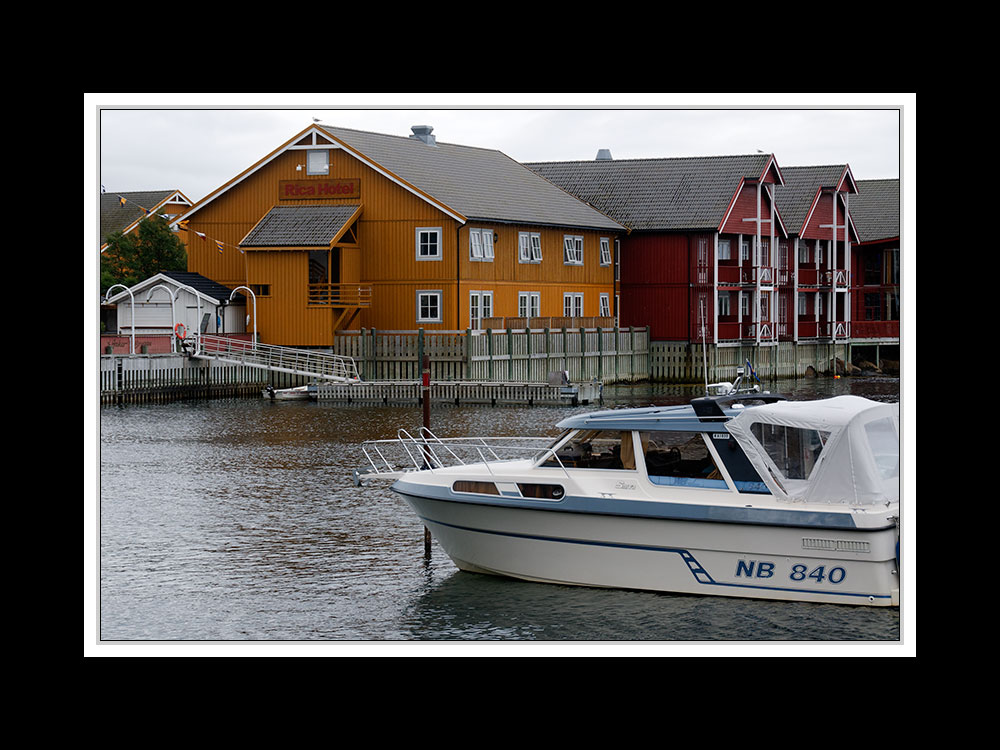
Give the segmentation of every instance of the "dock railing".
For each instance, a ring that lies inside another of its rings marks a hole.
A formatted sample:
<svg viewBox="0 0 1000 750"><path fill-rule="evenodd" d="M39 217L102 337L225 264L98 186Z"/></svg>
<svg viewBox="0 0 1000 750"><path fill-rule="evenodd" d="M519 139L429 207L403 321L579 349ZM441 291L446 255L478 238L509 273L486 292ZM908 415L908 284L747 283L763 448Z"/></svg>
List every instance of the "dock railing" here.
<svg viewBox="0 0 1000 750"><path fill-rule="evenodd" d="M198 347L193 357L223 361L271 370L313 377L317 379L339 382L353 382L359 380L358 370L353 358L324 352L269 345L231 338L201 334L198 339Z"/></svg>

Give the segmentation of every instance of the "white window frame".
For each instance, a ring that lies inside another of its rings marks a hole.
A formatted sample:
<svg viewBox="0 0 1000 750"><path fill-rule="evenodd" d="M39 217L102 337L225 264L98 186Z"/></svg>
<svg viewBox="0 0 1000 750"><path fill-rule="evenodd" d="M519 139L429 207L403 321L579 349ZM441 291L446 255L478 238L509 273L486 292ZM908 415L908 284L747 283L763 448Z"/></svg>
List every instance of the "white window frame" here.
<svg viewBox="0 0 1000 750"><path fill-rule="evenodd" d="M720 238L718 242L718 260L731 260L731 239L722 239Z"/></svg>
<svg viewBox="0 0 1000 750"><path fill-rule="evenodd" d="M534 232L519 232L518 237L518 263L540 263L542 260L541 242L540 233Z"/></svg>
<svg viewBox="0 0 1000 750"><path fill-rule="evenodd" d="M610 238L606 237L600 237L600 266L610 266L612 263L612 258L610 246Z"/></svg>
<svg viewBox="0 0 1000 750"><path fill-rule="evenodd" d="M809 260L809 248L808 241L803 239L799 239L798 258L798 262L801 264L807 264Z"/></svg>
<svg viewBox="0 0 1000 750"><path fill-rule="evenodd" d="M582 236L574 235L564 235L564 265L578 265L582 266L584 263L584 256L583 252L584 240Z"/></svg>
<svg viewBox="0 0 1000 750"><path fill-rule="evenodd" d="M420 289L416 291L416 323L443 323L443 293L441 289ZM437 317L422 317L421 310L423 306L420 298L425 295L429 297L436 297Z"/></svg>
<svg viewBox="0 0 1000 750"><path fill-rule="evenodd" d="M438 261L443 260L443 249L442 245L443 237L443 232L441 227L417 227L415 230L415 256L417 261ZM436 236L435 245L437 251L433 254L421 254L422 243L421 235L424 233Z"/></svg>
<svg viewBox="0 0 1000 750"><path fill-rule="evenodd" d="M531 318L540 316L540 292L518 292L518 317Z"/></svg>
<svg viewBox="0 0 1000 750"><path fill-rule="evenodd" d="M489 229L470 228L469 233L469 257L470 261L475 261L492 262L494 259L494 241L493 230Z"/></svg>
<svg viewBox="0 0 1000 750"><path fill-rule="evenodd" d="M610 297L608 293L601 293L599 296L599 317L611 317L610 302Z"/></svg>
<svg viewBox="0 0 1000 750"><path fill-rule="evenodd" d="M469 327L474 330L481 329L483 319L489 318L493 317L493 291L477 290L471 290L469 293Z"/></svg>
<svg viewBox="0 0 1000 750"><path fill-rule="evenodd" d="M744 239L741 243L741 262L750 260L751 248L751 244L748 239Z"/></svg>
<svg viewBox="0 0 1000 750"><path fill-rule="evenodd" d="M745 319L749 319L750 313L750 293L741 291L740 294L740 310L741 318Z"/></svg>
<svg viewBox="0 0 1000 750"><path fill-rule="evenodd" d="M731 314L731 302L730 293L727 291L718 291L718 316L727 316Z"/></svg>
<svg viewBox="0 0 1000 750"><path fill-rule="evenodd" d="M328 175L330 170L329 161L329 150L325 149L309 149L306 153L306 175Z"/></svg>
<svg viewBox="0 0 1000 750"><path fill-rule="evenodd" d="M564 317L583 317L583 293L564 293Z"/></svg>

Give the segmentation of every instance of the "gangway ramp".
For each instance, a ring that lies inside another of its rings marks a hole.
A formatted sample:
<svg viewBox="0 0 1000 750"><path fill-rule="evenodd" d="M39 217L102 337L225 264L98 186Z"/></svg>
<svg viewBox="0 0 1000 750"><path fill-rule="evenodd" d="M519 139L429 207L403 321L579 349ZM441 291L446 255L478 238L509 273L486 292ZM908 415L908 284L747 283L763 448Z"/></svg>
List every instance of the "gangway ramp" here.
<svg viewBox="0 0 1000 750"><path fill-rule="evenodd" d="M192 356L200 359L220 361L264 369L289 373L335 382L356 382L360 380L356 364L352 358L324 352L263 344L225 337L201 334L198 338L197 350Z"/></svg>

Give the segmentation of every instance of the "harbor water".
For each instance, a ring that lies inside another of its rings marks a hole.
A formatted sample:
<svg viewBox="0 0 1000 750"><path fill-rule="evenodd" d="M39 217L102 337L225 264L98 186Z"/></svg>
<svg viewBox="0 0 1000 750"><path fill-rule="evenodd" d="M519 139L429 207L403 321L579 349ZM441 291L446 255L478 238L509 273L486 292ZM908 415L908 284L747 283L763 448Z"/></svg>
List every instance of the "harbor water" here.
<svg viewBox="0 0 1000 750"><path fill-rule="evenodd" d="M93 440L99 442L95 463L94 512L85 518L85 536L94 539L93 570L95 640L99 645L152 644L168 649L171 645L324 643L359 648L393 644L600 644L777 645L841 644L902 647L906 608L874 608L677 595L528 583L459 571L435 543L425 552L424 529L403 501L382 482L355 487L351 472L368 464L358 445L364 440L395 437L400 427L415 433L421 423L420 407L351 405L312 401L272 401L258 398L99 407ZM556 435L555 423L570 414L600 408L685 402L702 392L694 387L643 384L605 387L602 406L433 406L432 429L442 436ZM849 393L884 401L900 401L900 381L892 377L780 381L768 386L797 400Z"/></svg>

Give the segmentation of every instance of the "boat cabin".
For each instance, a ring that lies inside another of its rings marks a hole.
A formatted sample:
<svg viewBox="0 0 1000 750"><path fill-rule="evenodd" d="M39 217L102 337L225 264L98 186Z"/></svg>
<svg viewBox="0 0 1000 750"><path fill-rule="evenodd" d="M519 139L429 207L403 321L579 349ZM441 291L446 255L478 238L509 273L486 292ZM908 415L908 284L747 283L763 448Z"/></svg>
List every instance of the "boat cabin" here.
<svg viewBox="0 0 1000 750"><path fill-rule="evenodd" d="M772 394L747 394L736 397L707 397L693 400L692 405L602 411L572 417L559 423L565 430L536 465L541 468L592 469L644 473L652 485L681 488L734 489L740 493L772 495L779 500L866 505L898 501L899 465L898 406L846 395L822 402L791 402ZM763 403L748 408L749 398Z"/></svg>

